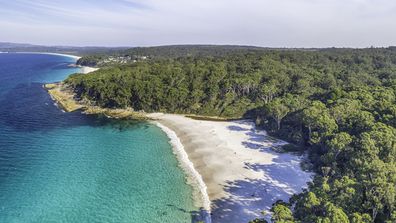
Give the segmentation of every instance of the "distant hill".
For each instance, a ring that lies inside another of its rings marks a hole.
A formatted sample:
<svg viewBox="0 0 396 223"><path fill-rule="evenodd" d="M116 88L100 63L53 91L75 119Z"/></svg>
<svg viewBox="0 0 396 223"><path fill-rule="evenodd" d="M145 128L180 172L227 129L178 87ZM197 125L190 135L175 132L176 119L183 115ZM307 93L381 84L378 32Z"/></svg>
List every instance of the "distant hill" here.
<svg viewBox="0 0 396 223"><path fill-rule="evenodd" d="M383 48L367 48L363 49L345 48L275 48L251 46L229 45L170 45L166 46L137 47L126 49L116 50L110 53L91 54L82 58L77 62L79 65L92 66L106 66L118 64L126 64L149 59L172 59L188 57L198 58L205 57L222 57L252 54L265 56L264 55L276 52L286 52L292 54L297 53L295 59L298 60L298 52L321 52L331 54L346 53L350 53L354 54L363 52L371 53L375 53L379 51L390 52L395 50L395 47Z"/></svg>
<svg viewBox="0 0 396 223"><path fill-rule="evenodd" d="M0 42L0 48L5 49L20 48L27 47L31 47L35 45L28 44L14 43L4 42Z"/></svg>
<svg viewBox="0 0 396 223"><path fill-rule="evenodd" d="M46 46L21 43L0 42L0 52L43 52L60 53L76 55L84 57L77 62L81 65L92 66L107 66L116 64L135 63L133 62L149 59L172 59L183 57L221 57L242 54L264 54L276 51L301 52L302 51L308 52L317 51L326 52L331 54L335 54L345 52L354 53L358 53L362 51L375 53L374 52L386 49L387 52L396 51L396 47L356 49L350 48L274 48L253 46L233 45L171 45L147 47L86 47L64 46Z"/></svg>
<svg viewBox="0 0 396 223"><path fill-rule="evenodd" d="M174 57L197 56L219 56L227 54L232 54L240 52L245 52L243 53L261 51L265 50L269 50L270 48L251 46L227 45L170 45L166 46L142 47L137 47L129 49L122 52L125 54L145 56L154 57L163 57L170 58Z"/></svg>
<svg viewBox="0 0 396 223"><path fill-rule="evenodd" d="M77 61L79 65L92 66L106 66L116 64L129 63L149 59L168 59L184 57L220 57L230 55L262 52L270 50L270 48L251 46L225 45L169 45L165 46L141 47L134 47L132 48L119 50L109 54L103 53L86 56Z"/></svg>
<svg viewBox="0 0 396 223"><path fill-rule="evenodd" d="M36 45L21 43L0 42L0 51L3 52L43 52L60 53L77 55L81 56L93 54L112 54L119 51L128 49L126 47L116 47L112 48L108 47L86 47L64 46L48 46Z"/></svg>

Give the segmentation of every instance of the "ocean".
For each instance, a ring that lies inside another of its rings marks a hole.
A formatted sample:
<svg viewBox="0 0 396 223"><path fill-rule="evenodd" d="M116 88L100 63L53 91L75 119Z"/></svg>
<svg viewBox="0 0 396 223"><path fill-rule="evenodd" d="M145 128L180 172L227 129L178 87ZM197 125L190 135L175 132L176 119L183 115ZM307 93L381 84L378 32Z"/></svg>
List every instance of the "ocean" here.
<svg viewBox="0 0 396 223"><path fill-rule="evenodd" d="M174 223L193 222L192 217L197 211L192 198L192 188L186 182L185 174L179 165L166 134L156 125L146 122L112 120L98 116L86 116L79 112L65 113L58 109L42 86L43 84L62 80L80 70L69 66L75 63L75 59L62 56L39 54L0 54L0 222L115 222L120 223L127 222Z"/></svg>

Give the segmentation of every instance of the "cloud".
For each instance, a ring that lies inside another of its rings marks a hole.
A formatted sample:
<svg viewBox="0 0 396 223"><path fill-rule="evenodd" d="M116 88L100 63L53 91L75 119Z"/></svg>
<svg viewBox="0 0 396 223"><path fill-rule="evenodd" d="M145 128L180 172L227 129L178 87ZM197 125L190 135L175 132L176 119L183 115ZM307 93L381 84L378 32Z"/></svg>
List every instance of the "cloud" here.
<svg viewBox="0 0 396 223"><path fill-rule="evenodd" d="M3 30L0 34L0 41L8 41L29 42L45 44L92 45L152 45L200 43L205 44L234 44L255 45L275 47L328 47L332 46L359 47L396 45L396 32L393 28L396 24L396 2L389 0L269 0L153 0L140 1L136 0L79 0L70 0L66 2L59 0L38 0L34 1L22 0L6 1L0 9L0 26Z"/></svg>

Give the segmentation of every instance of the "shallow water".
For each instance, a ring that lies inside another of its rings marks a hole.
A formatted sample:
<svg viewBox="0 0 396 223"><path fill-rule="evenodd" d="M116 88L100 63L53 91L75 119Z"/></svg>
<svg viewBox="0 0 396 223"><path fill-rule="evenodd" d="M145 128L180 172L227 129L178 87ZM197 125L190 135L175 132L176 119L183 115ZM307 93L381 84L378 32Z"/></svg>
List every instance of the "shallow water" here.
<svg viewBox="0 0 396 223"><path fill-rule="evenodd" d="M58 81L79 70L68 66L76 61L70 58L51 55L25 54L0 54L0 222L182 222L191 222L191 214L194 210L191 187L185 183L185 175L178 165L167 137L157 126L142 122L114 121L94 116L86 116L79 113L65 113L59 110L42 87L43 83Z"/></svg>

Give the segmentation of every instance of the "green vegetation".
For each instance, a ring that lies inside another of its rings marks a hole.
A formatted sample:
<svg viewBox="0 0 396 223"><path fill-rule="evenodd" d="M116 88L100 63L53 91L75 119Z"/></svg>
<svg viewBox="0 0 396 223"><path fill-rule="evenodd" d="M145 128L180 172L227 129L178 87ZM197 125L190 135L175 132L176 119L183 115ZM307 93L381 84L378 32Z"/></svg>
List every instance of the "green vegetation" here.
<svg viewBox="0 0 396 223"><path fill-rule="evenodd" d="M307 149L316 173L316 177L307 190L300 194L293 196L289 203L277 202L272 209L274 222L350 222L354 223L377 222L396 222L396 57L395 48L360 50L344 49L333 49L305 51L301 50L264 50L214 55L201 55L164 58L160 57L127 65L108 67L87 75L75 74L66 80L78 96L91 101L102 107L119 108L131 107L136 110L182 113L229 118L251 117L256 119L257 124L265 127L274 135L288 140ZM265 222L259 219L252 222Z"/></svg>
<svg viewBox="0 0 396 223"><path fill-rule="evenodd" d="M267 48L248 46L238 46L226 45L222 46L206 45L175 45L173 46L143 47L138 47L122 50L116 51L111 53L93 54L84 57L80 59L77 63L78 65L89 66L111 66L118 63L116 62L105 61L111 58L121 58L125 59L130 63L143 60L147 58L160 59L164 59L184 57L203 57L207 56L216 57L228 55L232 55L244 53L255 52L261 52L269 49Z"/></svg>

